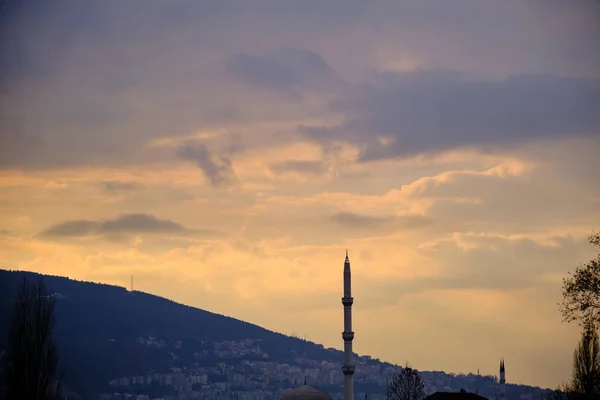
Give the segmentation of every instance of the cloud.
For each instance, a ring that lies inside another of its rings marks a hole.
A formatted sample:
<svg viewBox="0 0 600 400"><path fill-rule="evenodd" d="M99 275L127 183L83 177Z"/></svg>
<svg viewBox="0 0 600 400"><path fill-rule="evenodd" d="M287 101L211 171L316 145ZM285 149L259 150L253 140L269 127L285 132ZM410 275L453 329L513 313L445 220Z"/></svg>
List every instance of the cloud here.
<svg viewBox="0 0 600 400"><path fill-rule="evenodd" d="M325 163L321 161L301 160L289 160L284 162L273 163L269 164L269 169L278 174L289 172L295 172L307 174L315 175L323 173L327 171L327 167Z"/></svg>
<svg viewBox="0 0 600 400"><path fill-rule="evenodd" d="M102 183L105 189L110 192L115 192L132 191L140 188L139 184L135 182L113 181L106 181Z"/></svg>
<svg viewBox="0 0 600 400"><path fill-rule="evenodd" d="M42 232L43 235L51 237L71 237L86 236L93 233L99 225L97 222L84 220L70 220L52 226Z"/></svg>
<svg viewBox="0 0 600 400"><path fill-rule="evenodd" d="M578 166L577 158L583 161L592 150L580 149L577 153L567 142L547 144L546 149L554 147L563 149L563 155L554 154L552 150L543 158L550 161L542 162L531 157L520 163L502 163L482 171L449 171L429 177L424 177L402 187L399 192L392 192L401 197L406 196L412 202L424 204L426 216L447 221L447 216L452 216L453 221L451 226L445 225L446 230L456 232L474 231L485 232L493 228L496 233L525 232L543 232L548 233L548 229L555 229L554 233L558 235L561 229L573 229L593 226L599 215L597 206L600 196L597 188L590 184L581 185L581 182L591 182L591 178L582 166L592 170L598 170L599 161L590 160ZM589 145L593 148L593 141L582 141L581 146ZM569 167L563 165L567 160L571 160ZM568 227L564 225L569 220Z"/></svg>
<svg viewBox="0 0 600 400"><path fill-rule="evenodd" d="M563 77L547 75L528 75L512 76L499 81L476 79L460 73L441 71L419 71L413 72L378 74L374 83L357 87L352 94L333 101L331 108L347 116L341 125L327 126L299 126L299 132L318 143L347 142L357 145L361 150L358 160L367 161L463 148L491 149L538 139L546 139L579 135L600 137L600 79Z"/></svg>
<svg viewBox="0 0 600 400"><path fill-rule="evenodd" d="M344 227L357 230L373 228L393 230L403 228L417 228L431 223L432 221L427 217L419 215L393 216L381 217L377 217L358 214L350 212L340 212L331 216L332 220Z"/></svg>
<svg viewBox="0 0 600 400"><path fill-rule="evenodd" d="M90 220L71 220L62 222L51 226L42 232L41 235L47 237L81 237L95 235L111 235L127 233L182 233L188 231L181 225L169 220L159 219L151 215L145 214L125 214L111 220L94 221Z"/></svg>
<svg viewBox="0 0 600 400"><path fill-rule="evenodd" d="M215 156L210 153L204 144L198 144L188 143L180 147L177 154L184 160L195 162L202 171L213 187L219 187L229 182L235 177L232 168L231 158L224 156Z"/></svg>
<svg viewBox="0 0 600 400"><path fill-rule="evenodd" d="M0 166L41 169L69 166L127 165L174 162L174 154L165 149L150 148L146 143L160 137L185 135L202 129L241 124L249 146L269 147L272 143L262 139L285 136L285 142L299 139L268 124L278 121L311 126L331 117L332 111L322 105L326 98L342 90L342 97L350 99L349 83L358 83L354 91L371 86L363 78L373 71L383 71L402 60L416 59L422 67L437 70L448 69L495 76L528 73L544 73L598 76L598 54L595 41L600 26L596 23L597 5L525 5L510 0L499 5L460 0L451 6L436 1L376 2L376 6L353 1L333 3L316 8L304 3L275 5L269 0L253 2L252 6L220 2L198 4L182 1L169 6L157 1L145 2L145 8L108 2L86 7L72 0L62 0L51 7L22 3L6 23L0 24L0 53L13 55L0 61L0 79L6 90L0 98ZM362 114L346 116L347 122L373 124ZM302 103L292 96L271 96L264 92L302 94ZM385 150L370 145L375 157ZM354 133L348 131L344 140L351 140Z"/></svg>
<svg viewBox="0 0 600 400"><path fill-rule="evenodd" d="M463 234L457 233L421 246L417 251L426 261L425 265L431 264L436 266L436 273L423 276L388 276L384 279L362 274L359 279L371 290L364 293L366 306L375 308L385 305L397 304L416 294L427 294L435 291L442 295L456 291L479 292L486 292L502 294L521 292L545 286L550 283L557 288L561 279L556 278L564 275L565 271L575 266L575 259L587 260L594 255L593 250L584 238L575 239L567 236L559 237L548 237L541 241L537 241L524 237L513 237L500 235L467 233ZM408 271L422 266L415 265L407 266Z"/></svg>
<svg viewBox="0 0 600 400"><path fill-rule="evenodd" d="M100 225L98 231L105 233L118 232L178 232L186 230L181 225L172 221L159 219L153 216L145 214L126 214L128 215L123 215L116 219L103 221Z"/></svg>
<svg viewBox="0 0 600 400"><path fill-rule="evenodd" d="M287 91L300 88L320 91L337 89L343 85L343 81L321 55L307 49L300 49L285 47L272 52L255 55L243 53L233 56L228 63L229 70L243 82L250 85L280 91Z"/></svg>

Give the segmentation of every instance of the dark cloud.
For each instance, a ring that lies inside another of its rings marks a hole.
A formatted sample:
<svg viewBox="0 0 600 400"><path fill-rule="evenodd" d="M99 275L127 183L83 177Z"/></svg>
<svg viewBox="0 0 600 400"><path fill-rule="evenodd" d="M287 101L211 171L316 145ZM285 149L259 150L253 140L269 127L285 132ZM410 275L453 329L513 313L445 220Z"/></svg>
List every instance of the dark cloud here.
<svg viewBox="0 0 600 400"><path fill-rule="evenodd" d="M463 147L491 148L524 141L578 135L600 135L600 79L573 78L544 75L526 75L509 77L498 81L474 79L459 73L435 71L379 74L374 84L357 86L353 95L337 99L330 107L348 116L342 125L331 127L299 126L299 132L322 144L343 141L354 143L361 147L360 161L365 161L441 151Z"/></svg>
<svg viewBox="0 0 600 400"><path fill-rule="evenodd" d="M184 231L185 229L179 224L169 220L162 220L147 214L128 214L112 220L103 221L99 226L98 230L103 233L122 232L173 232Z"/></svg>
<svg viewBox="0 0 600 400"><path fill-rule="evenodd" d="M243 82L254 86L283 91L300 88L320 91L340 89L344 83L334 70L325 60L322 56L310 50L285 47L269 53L253 55L243 53L233 56L229 61L228 66L231 72Z"/></svg>
<svg viewBox="0 0 600 400"><path fill-rule="evenodd" d="M269 164L269 168L274 172L279 174L287 172L296 172L308 174L319 174L324 172L327 170L327 166L321 161L297 160L283 161L285 162L275 163Z"/></svg>
<svg viewBox="0 0 600 400"><path fill-rule="evenodd" d="M106 181L102 183L105 189L110 192L115 192L130 191L135 190L140 188L140 185L134 182L111 181Z"/></svg>
<svg viewBox="0 0 600 400"><path fill-rule="evenodd" d="M169 233L186 232L187 230L181 225L172 221L160 219L148 214L125 214L111 220L96 221L88 220L71 220L62 222L54 225L43 231L41 235L47 237L79 237L97 235L116 235L128 233Z"/></svg>
<svg viewBox="0 0 600 400"><path fill-rule="evenodd" d="M218 187L227 183L234 177L230 158L226 156L216 156L210 153L204 144L195 144L190 142L180 147L177 154L184 160L195 162L202 171L213 187Z"/></svg>
<svg viewBox="0 0 600 400"><path fill-rule="evenodd" d="M137 4L109 1L86 4L72 0L56 0L50 5L37 1L21 2L0 24L0 53L12 55L0 59L0 167L43 168L143 164L172 162L175 154L169 149L146 146L153 139L181 135L230 123L251 124L277 121L317 120L331 115L321 105L323 98L343 88L346 99L347 81L359 82L371 69L384 70L408 58L425 67L499 75L528 72L598 76L600 53L596 51L599 30L597 2L513 1L480 3L472 0L457 0L450 5L436 0L393 2L332 1L315 7L312 2L279 2L260 0L247 3L224 1L145 1L142 9ZM379 113L363 114L361 106L356 116L346 114L349 125L346 141L377 125ZM261 135L272 135L271 128L247 140L249 146L266 146ZM384 152L375 142L363 156L373 158ZM413 128L390 120L382 117L381 124L394 125L393 130ZM311 91L310 102L283 101ZM293 96L274 99L256 87ZM414 98L417 110L422 109L418 91ZM430 120L416 112L422 126ZM240 87L239 82L251 85L251 91ZM401 149L417 147L402 142ZM296 140L295 135L286 135L285 140ZM509 114L506 121L520 120ZM383 107L383 117L391 112Z"/></svg>
<svg viewBox="0 0 600 400"><path fill-rule="evenodd" d="M388 225L391 221L393 217L384 218L380 217L366 216L348 212L341 212L335 214L331 217L334 221L346 227L355 228L362 228L372 226L377 226Z"/></svg>
<svg viewBox="0 0 600 400"><path fill-rule="evenodd" d="M94 221L84 220L69 220L52 226L42 232L42 236L55 237L74 237L85 236L96 233L99 223Z"/></svg>
<svg viewBox="0 0 600 400"><path fill-rule="evenodd" d="M418 215L378 217L369 216L348 212L341 212L335 214L331 217L333 221L347 228L354 229L363 229L368 228L385 229L414 228L423 226L432 223L430 219L426 217Z"/></svg>

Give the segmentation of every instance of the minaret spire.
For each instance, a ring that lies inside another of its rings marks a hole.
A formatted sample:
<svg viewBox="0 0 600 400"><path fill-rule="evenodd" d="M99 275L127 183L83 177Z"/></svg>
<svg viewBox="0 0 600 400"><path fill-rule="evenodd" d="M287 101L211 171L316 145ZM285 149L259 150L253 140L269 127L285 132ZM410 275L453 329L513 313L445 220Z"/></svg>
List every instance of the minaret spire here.
<svg viewBox="0 0 600 400"><path fill-rule="evenodd" d="M354 333L352 330L352 311L353 299L351 293L351 275L350 262L348 256L348 250L346 250L346 256L344 264L343 276L344 290L343 289L344 296L342 299L342 303L344 307L344 330L342 333L342 337L344 341L344 363L342 367L342 371L344 375L344 400L354 400L353 376L355 371L355 367L353 364L353 357L352 342L354 337Z"/></svg>
<svg viewBox="0 0 600 400"><path fill-rule="evenodd" d="M505 372L505 368L504 359L502 358L500 362L500 372L499 387L499 398L502 400L506 398L506 387Z"/></svg>

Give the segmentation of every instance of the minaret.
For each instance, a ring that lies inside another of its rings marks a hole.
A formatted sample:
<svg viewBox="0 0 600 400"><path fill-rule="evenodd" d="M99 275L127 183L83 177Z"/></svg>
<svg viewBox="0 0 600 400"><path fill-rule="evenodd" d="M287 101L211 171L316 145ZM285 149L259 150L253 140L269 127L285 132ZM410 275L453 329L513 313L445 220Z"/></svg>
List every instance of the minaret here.
<svg viewBox="0 0 600 400"><path fill-rule="evenodd" d="M344 264L344 270L343 274L344 284L344 296L342 299L342 303L344 307L344 330L342 333L342 337L344 341L344 363L342 367L342 371L344 375L344 400L354 400L353 376L355 371L355 367L353 364L353 358L352 341L354 337L354 333L352 330L352 311L353 299L351 295L351 275L350 264L348 256L348 252L346 249L346 256Z"/></svg>
<svg viewBox="0 0 600 400"><path fill-rule="evenodd" d="M506 384L505 377L505 368L504 361L505 360L501 359L500 364L500 376L499 385L500 383L499 392L499 398L501 399L505 399L506 397L506 391L505 382Z"/></svg>

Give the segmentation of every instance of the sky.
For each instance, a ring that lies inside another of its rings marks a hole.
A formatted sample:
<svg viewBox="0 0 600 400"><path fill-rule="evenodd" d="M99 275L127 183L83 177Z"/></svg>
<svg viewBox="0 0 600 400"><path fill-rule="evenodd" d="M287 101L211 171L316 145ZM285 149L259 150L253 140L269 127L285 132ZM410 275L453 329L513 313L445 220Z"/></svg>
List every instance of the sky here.
<svg viewBox="0 0 600 400"><path fill-rule="evenodd" d="M600 227L600 51L600 2L593 0L493 1L231 0L57 1L4 0L0 26L0 76L0 267L127 286L133 273L135 288L340 349L343 344L342 274L345 251L349 251L353 276L355 351L398 364L408 361L419 369L498 374L499 358L505 358L507 382L554 387L570 378L573 351L580 337L577 325L563 323L558 307L563 276L598 253L586 238Z"/></svg>

